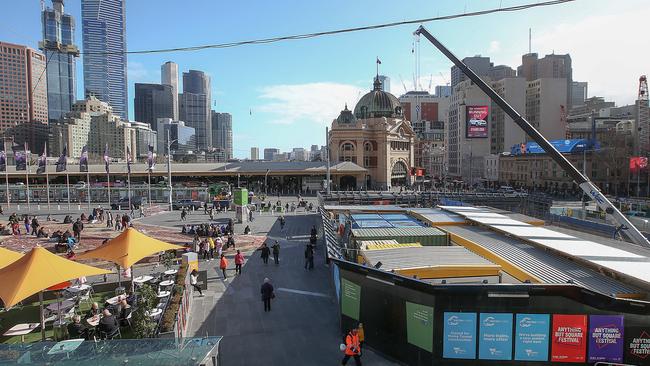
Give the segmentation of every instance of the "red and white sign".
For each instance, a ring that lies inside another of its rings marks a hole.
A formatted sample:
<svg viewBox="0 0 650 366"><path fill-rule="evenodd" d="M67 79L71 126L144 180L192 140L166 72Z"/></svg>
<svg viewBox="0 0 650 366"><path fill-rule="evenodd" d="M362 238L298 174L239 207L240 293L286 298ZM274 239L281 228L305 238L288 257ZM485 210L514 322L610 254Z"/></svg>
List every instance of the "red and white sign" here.
<svg viewBox="0 0 650 366"><path fill-rule="evenodd" d="M586 361L587 327L587 315L569 315L553 314L552 331L551 362L567 362L582 363Z"/></svg>
<svg viewBox="0 0 650 366"><path fill-rule="evenodd" d="M488 124L489 106L466 106L466 138L488 138Z"/></svg>

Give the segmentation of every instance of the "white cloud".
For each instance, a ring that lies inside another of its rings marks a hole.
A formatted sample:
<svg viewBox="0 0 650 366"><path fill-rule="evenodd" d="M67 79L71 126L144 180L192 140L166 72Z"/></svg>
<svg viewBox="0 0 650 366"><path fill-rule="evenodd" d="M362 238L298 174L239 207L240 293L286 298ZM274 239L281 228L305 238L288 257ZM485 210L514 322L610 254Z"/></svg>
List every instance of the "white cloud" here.
<svg viewBox="0 0 650 366"><path fill-rule="evenodd" d="M497 53L501 50L501 45L499 41L495 40L494 40L490 42L488 50L488 53L492 54Z"/></svg>
<svg viewBox="0 0 650 366"><path fill-rule="evenodd" d="M284 85L276 85L265 87L261 90L260 98L268 101L254 109L253 114L257 111L270 114L272 117L268 123L289 125L299 121L308 121L323 125L329 125L347 103L349 108L352 109L358 98L367 91L353 85L327 82L317 82L313 83Z"/></svg>
<svg viewBox="0 0 650 366"><path fill-rule="evenodd" d="M135 61L128 61L127 70L127 75L130 82L160 82L156 78L155 73L145 67L142 63Z"/></svg>
<svg viewBox="0 0 650 366"><path fill-rule="evenodd" d="M549 30L533 33L533 52L537 51L542 56L547 53L568 53L572 56L573 80L589 82L589 96L602 96L621 105L631 103L635 100L638 88L638 79L640 75L650 73L650 68L647 61L650 57L650 49L647 34L647 15L650 11L650 2L638 2L635 7L622 8L618 2L614 2L616 7L598 10L604 15L593 15L570 23L558 24Z"/></svg>

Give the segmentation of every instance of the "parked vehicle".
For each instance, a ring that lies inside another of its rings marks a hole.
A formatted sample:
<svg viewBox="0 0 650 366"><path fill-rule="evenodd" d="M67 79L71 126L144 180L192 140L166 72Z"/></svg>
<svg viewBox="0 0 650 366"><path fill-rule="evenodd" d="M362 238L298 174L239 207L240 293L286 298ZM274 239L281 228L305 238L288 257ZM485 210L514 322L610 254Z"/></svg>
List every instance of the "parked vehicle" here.
<svg viewBox="0 0 650 366"><path fill-rule="evenodd" d="M177 201L172 204L172 208L175 210L179 210L183 208L185 208L189 209L193 208L197 210L203 207L203 202L195 200L189 199L182 199Z"/></svg>
<svg viewBox="0 0 650 366"><path fill-rule="evenodd" d="M111 209L115 210L120 208L123 209L129 209L129 201L128 197L123 197L118 200L118 201L111 203ZM142 198L137 196L133 196L132 198L131 196L131 204L135 209L139 209L142 204Z"/></svg>

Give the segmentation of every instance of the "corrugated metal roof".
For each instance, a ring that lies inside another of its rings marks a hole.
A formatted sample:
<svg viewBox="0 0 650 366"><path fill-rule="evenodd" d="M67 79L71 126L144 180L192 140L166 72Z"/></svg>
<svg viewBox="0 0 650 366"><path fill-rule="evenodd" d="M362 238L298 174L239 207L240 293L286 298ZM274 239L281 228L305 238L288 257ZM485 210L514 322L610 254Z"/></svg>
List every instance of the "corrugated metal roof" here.
<svg viewBox="0 0 650 366"><path fill-rule="evenodd" d="M636 254L630 251L602 244L596 241L583 240L562 232L554 231L544 227L532 226L522 222L510 219L505 216L491 212L482 207L442 207L445 209L463 215L468 219L488 226L494 229L520 238L530 243L553 250L566 256L578 259L596 268L603 268L638 280L650 285L650 257Z"/></svg>
<svg viewBox="0 0 650 366"><path fill-rule="evenodd" d="M428 221L430 224L435 225L441 223L463 223L466 221L462 216L438 209L420 209L418 210L413 210L412 212L419 217L424 220Z"/></svg>
<svg viewBox="0 0 650 366"><path fill-rule="evenodd" d="M420 247L391 249L364 251L364 256L372 266L381 261L382 263L381 270L386 270L435 266L442 265L492 265L493 263L483 258L460 246L451 246L437 247L428 246Z"/></svg>
<svg viewBox="0 0 650 366"><path fill-rule="evenodd" d="M352 235L356 238L387 238L394 237L417 236L446 236L446 233L436 228L430 227L410 227L406 228L366 228L352 229Z"/></svg>
<svg viewBox="0 0 650 366"><path fill-rule="evenodd" d="M334 211L338 212L342 211L351 212L406 212L406 209L398 206L392 205L325 205L324 209L328 211Z"/></svg>
<svg viewBox="0 0 650 366"><path fill-rule="evenodd" d="M563 284L571 280L576 284L595 291L606 294L634 294L643 293L639 289L619 282L611 278L584 267L574 262L536 247L520 239L506 236L502 234L485 228L469 226L449 226L444 229L451 233L459 235L481 246L508 261L518 266L547 283L554 284Z"/></svg>
<svg viewBox="0 0 650 366"><path fill-rule="evenodd" d="M382 250L387 249L396 249L416 247L422 247L422 245L418 243L403 243L401 244L395 240L367 240L363 241L359 241L359 245L362 251Z"/></svg>

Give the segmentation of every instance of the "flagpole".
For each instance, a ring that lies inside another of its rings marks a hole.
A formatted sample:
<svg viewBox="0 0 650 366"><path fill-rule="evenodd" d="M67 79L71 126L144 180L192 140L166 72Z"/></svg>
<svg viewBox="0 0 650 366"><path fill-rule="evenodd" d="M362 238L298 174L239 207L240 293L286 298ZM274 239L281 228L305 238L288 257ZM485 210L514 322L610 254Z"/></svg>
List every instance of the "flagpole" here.
<svg viewBox="0 0 650 366"><path fill-rule="evenodd" d="M48 215L51 208L50 205L50 192L49 175L47 167L47 143L45 143L44 154L45 162L45 166L46 186L47 203L48 211Z"/></svg>
<svg viewBox="0 0 650 366"><path fill-rule="evenodd" d="M68 210L72 209L71 208L70 193L70 191L69 174L66 165L66 182L67 192Z"/></svg>
<svg viewBox="0 0 650 366"><path fill-rule="evenodd" d="M108 170L107 173L107 181L108 205L109 209L111 206L110 195L111 197L110 182L110 174Z"/></svg>
<svg viewBox="0 0 650 366"><path fill-rule="evenodd" d="M127 162L127 189L128 199L129 209L130 211L132 207L131 198L131 174L130 169L128 166L129 162Z"/></svg>
<svg viewBox="0 0 650 366"><path fill-rule="evenodd" d="M29 188L29 180L30 160L28 155L27 154L27 146L26 142L24 146L25 148L26 169L26 176L25 174L26 180L26 197L28 209L28 211L31 211L31 206L29 194L30 189Z"/></svg>
<svg viewBox="0 0 650 366"><path fill-rule="evenodd" d="M6 195L7 209L11 208L10 207L10 201L9 184L8 177L9 177L8 173L7 154L6 144L7 140L5 138L3 143L4 147L5 159L5 171L6 191Z"/></svg>
<svg viewBox="0 0 650 366"><path fill-rule="evenodd" d="M86 165L87 185L87 196L88 208L90 211L91 207L91 196L90 181L90 177L88 165Z"/></svg>
<svg viewBox="0 0 650 366"><path fill-rule="evenodd" d="M149 207L151 207L151 169L148 169L148 199Z"/></svg>

